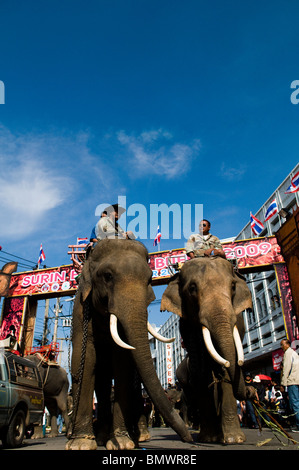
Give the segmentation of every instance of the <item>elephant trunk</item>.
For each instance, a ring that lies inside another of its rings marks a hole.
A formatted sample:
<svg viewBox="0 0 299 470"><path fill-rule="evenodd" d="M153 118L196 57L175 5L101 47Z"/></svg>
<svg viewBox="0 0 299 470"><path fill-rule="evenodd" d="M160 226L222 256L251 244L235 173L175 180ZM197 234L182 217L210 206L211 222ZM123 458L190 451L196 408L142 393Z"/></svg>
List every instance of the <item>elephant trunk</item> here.
<svg viewBox="0 0 299 470"><path fill-rule="evenodd" d="M114 308L114 313L122 325L124 331L126 336L126 341L132 348L130 352L132 355L142 382L155 406L158 409L165 420L177 433L184 442L193 442L192 436L183 421L173 408L165 393L157 376L150 350L148 338L147 319L146 306L140 312L141 306L140 299L134 310L131 300L126 304L123 297L120 309ZM126 314L122 316L121 312L126 311ZM138 308L138 314L135 313Z"/></svg>
<svg viewBox="0 0 299 470"><path fill-rule="evenodd" d="M226 368L232 384L234 395L237 399L245 400L246 396L246 388L241 368L244 362L244 354L241 339L234 321L232 323L226 319L221 318L221 315L218 314L214 324L207 328L203 326L203 337L208 339L206 342L206 346L208 351L213 358L215 360ZM208 332L210 328L212 335Z"/></svg>

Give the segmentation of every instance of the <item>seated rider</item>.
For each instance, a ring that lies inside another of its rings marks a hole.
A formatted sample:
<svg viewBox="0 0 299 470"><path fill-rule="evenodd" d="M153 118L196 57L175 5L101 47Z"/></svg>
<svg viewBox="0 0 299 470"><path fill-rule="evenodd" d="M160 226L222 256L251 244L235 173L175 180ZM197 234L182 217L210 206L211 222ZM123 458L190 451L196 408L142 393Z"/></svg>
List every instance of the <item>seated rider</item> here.
<svg viewBox="0 0 299 470"><path fill-rule="evenodd" d="M226 259L225 253L223 250L220 240L215 236L209 233L210 227L211 225L209 221L204 218L199 224L199 233L191 235L188 240L186 244L186 254L192 259L198 257L204 257L219 256Z"/></svg>
<svg viewBox="0 0 299 470"><path fill-rule="evenodd" d="M105 212L107 212L107 216L100 219L96 225L95 230L96 238L98 241L102 240L106 238L112 238L135 239L135 236L132 231L126 232L118 225L118 219L126 210L117 204L114 204L105 209Z"/></svg>

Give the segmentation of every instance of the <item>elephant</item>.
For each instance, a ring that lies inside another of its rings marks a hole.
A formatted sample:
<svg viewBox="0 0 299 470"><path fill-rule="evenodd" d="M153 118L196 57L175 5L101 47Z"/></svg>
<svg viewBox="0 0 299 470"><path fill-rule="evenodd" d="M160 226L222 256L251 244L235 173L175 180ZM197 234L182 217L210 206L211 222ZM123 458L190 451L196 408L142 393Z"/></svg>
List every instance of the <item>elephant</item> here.
<svg viewBox="0 0 299 470"><path fill-rule="evenodd" d="M136 240L115 239L103 239L93 247L83 266L73 310L72 361L72 377L73 409L72 435L65 448L69 450L95 450L98 444L102 444L109 450L123 450L138 447L138 441L142 440L146 421L142 414L143 402L140 382L142 382L146 391L169 425L176 431L183 441L192 442L192 437L184 423L172 408L157 377L150 351L148 336L149 325L147 307L156 298L151 285L152 272L148 264L148 251L142 243ZM96 394L98 404L97 413L98 428L94 432L92 420L92 402L94 390ZM112 381L114 381L114 396L113 411L111 411L110 398Z"/></svg>
<svg viewBox="0 0 299 470"><path fill-rule="evenodd" d="M172 312L180 316L180 331L184 346L187 350L188 356L184 363L184 369L187 367L188 379L182 366L178 374L186 395L194 417L199 419L200 428L199 441L206 442L240 443L245 441L245 436L241 429L237 415L237 407L236 400L242 400L254 397L254 389L246 387L242 371L242 366L244 362L244 354L242 344L245 330L242 312L246 309L252 308L252 300L250 292L243 277L235 271L231 263L225 259L215 256L210 258L200 257L186 261L180 271L171 278L162 296L160 310Z"/></svg>
<svg viewBox="0 0 299 470"><path fill-rule="evenodd" d="M58 436L57 419L58 416L61 412L66 428L67 435L70 429L70 421L68 413L68 396L69 382L66 370L57 364L47 364L39 354L32 354L25 357L37 365L43 383L44 401L50 415L51 431L48 437L54 437ZM34 438L41 437L42 431L40 427L34 431Z"/></svg>
<svg viewBox="0 0 299 470"><path fill-rule="evenodd" d="M11 278L12 273L16 271L18 264L17 262L9 262L4 265L0 271L0 297L6 297L8 294L9 286Z"/></svg>

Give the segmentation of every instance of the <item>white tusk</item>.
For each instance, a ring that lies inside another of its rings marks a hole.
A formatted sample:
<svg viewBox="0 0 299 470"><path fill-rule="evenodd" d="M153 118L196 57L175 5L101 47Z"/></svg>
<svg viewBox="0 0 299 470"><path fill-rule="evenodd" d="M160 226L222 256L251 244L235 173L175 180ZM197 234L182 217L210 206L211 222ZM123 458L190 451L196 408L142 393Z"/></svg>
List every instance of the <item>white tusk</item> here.
<svg viewBox="0 0 299 470"><path fill-rule="evenodd" d="M238 364L239 366L243 366L244 362L244 353L241 339L236 325L235 324L233 331L233 336L237 352Z"/></svg>
<svg viewBox="0 0 299 470"><path fill-rule="evenodd" d="M110 317L110 329L111 335L116 344L125 349L135 349L135 348L127 344L120 339L117 329L117 317L113 314L111 314Z"/></svg>
<svg viewBox="0 0 299 470"><path fill-rule="evenodd" d="M222 365L224 365L227 369L230 365L230 362L221 357L214 348L211 337L210 332L207 327L202 326L202 329L204 341L206 346L209 353L215 361Z"/></svg>
<svg viewBox="0 0 299 470"><path fill-rule="evenodd" d="M155 330L148 321L147 326L148 330L151 335L160 341L166 343L170 343L174 341L175 339L175 337L171 338L168 338L164 337L157 332Z"/></svg>

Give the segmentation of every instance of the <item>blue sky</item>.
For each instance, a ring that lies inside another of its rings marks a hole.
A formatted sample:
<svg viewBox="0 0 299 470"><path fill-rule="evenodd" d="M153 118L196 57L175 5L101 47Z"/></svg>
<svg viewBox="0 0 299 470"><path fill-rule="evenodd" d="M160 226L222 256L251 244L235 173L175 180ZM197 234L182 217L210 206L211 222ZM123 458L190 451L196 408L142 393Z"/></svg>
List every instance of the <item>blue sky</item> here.
<svg viewBox="0 0 299 470"><path fill-rule="evenodd" d="M0 2L0 80L5 84L5 104L0 106L0 242L3 250L37 262L40 243L44 246L47 266L69 265L68 246L81 236L88 236L97 219L95 209L102 201L116 202L119 195L126 196L128 206L137 202L149 208L150 204L203 204L204 216L212 222L212 232L222 238L236 235L248 221L250 211L255 213L298 162L298 140L299 106L291 103L291 83L299 78L298 52L299 48L298 26L299 4L296 0L263 2L255 1L147 0L31 1L21 1ZM161 249L183 247L186 240L166 240L162 238ZM154 251L151 240L143 240L149 251Z"/></svg>

